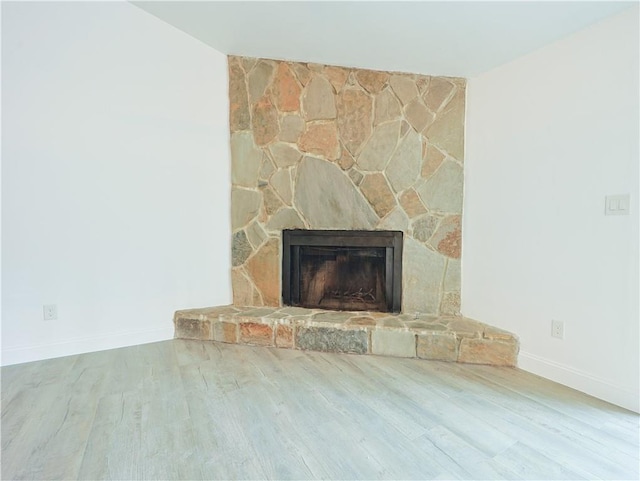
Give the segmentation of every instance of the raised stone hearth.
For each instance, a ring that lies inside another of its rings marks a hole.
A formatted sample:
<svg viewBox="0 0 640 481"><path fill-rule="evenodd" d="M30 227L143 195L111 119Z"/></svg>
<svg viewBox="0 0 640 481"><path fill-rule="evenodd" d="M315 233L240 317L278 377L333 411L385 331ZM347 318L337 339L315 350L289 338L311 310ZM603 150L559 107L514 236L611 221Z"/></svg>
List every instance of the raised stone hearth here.
<svg viewBox="0 0 640 481"><path fill-rule="evenodd" d="M220 306L216 307L176 311L174 319L175 338L192 339L293 349L360 354L367 354L503 366L516 366L519 347L518 337L510 333L464 317L397 314L374 312L327 311L292 307L277 308L261 307Z"/></svg>

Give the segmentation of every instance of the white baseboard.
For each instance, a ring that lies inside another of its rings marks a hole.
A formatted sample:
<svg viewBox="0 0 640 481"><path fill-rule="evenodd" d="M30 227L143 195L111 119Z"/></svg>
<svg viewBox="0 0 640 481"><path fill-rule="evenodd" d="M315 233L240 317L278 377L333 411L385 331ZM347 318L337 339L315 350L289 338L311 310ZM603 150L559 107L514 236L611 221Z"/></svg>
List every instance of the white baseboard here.
<svg viewBox="0 0 640 481"><path fill-rule="evenodd" d="M3 366L85 353L162 341L173 338L173 326L167 328L126 331L105 335L71 339L57 342L36 345L15 347L3 347L1 362Z"/></svg>
<svg viewBox="0 0 640 481"><path fill-rule="evenodd" d="M640 394L629 388L613 384L608 381L585 372L536 355L520 351L517 365L521 369L572 388L621 407L640 414Z"/></svg>

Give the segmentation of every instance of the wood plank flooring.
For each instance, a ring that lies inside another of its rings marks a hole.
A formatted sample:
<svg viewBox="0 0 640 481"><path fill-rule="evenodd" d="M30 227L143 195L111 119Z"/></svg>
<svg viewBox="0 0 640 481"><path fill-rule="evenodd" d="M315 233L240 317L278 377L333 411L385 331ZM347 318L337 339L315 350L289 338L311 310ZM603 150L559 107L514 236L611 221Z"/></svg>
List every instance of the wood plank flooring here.
<svg viewBox="0 0 640 481"><path fill-rule="evenodd" d="M2 368L2 479L441 479L639 479L639 415L516 369L396 358L334 354L179 340L163 342L12 366Z"/></svg>

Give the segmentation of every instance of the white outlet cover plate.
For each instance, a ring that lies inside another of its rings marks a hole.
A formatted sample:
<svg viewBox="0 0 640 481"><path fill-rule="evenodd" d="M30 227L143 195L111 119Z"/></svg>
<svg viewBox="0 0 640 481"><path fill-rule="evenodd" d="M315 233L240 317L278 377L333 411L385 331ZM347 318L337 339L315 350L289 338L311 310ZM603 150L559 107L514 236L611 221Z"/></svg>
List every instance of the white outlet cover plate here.
<svg viewBox="0 0 640 481"><path fill-rule="evenodd" d="M57 318L57 306L55 305L44 305L43 308L43 318L45 321L48 320L56 320Z"/></svg>
<svg viewBox="0 0 640 481"><path fill-rule="evenodd" d="M552 320L552 329L551 336L560 339L564 339L564 321Z"/></svg>

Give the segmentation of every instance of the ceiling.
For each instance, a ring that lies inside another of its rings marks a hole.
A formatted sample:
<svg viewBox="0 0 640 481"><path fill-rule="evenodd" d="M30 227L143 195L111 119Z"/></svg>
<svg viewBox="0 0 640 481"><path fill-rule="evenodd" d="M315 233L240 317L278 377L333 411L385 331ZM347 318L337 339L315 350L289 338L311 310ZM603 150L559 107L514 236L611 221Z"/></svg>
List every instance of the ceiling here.
<svg viewBox="0 0 640 481"><path fill-rule="evenodd" d="M235 1L133 1L135 5L225 54L299 61L373 69L439 75L471 77L507 62L634 5L639 2L593 1L544 2L536 1L412 1Z"/></svg>

